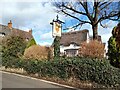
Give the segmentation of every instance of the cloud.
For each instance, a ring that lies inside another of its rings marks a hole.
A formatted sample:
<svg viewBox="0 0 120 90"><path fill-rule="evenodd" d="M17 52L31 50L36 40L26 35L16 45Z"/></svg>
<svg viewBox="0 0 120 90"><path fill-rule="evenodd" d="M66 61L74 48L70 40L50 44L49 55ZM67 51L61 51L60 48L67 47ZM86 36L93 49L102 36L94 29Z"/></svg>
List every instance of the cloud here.
<svg viewBox="0 0 120 90"><path fill-rule="evenodd" d="M0 23L7 25L7 22L8 24L9 20L12 20L13 24L13 27L21 29L27 31L31 29L33 30L33 35L38 44L43 44L47 45L48 44L52 44L53 39L52 36L52 26L50 24L51 21L56 18L57 13L54 12L55 7L54 7L48 2L43 1L45 2L38 0L41 2L35 1L30 0L30 2L25 1L23 2L19 0L20 1L13 2L11 2L15 0L10 0L10 2L6 0L4 1L2 0L0 4L0 12L3 12L1 13L0 14ZM109 28L105 29L99 26L98 30L98 34L102 36L102 41L107 43L108 40L111 35L112 28L116 25L116 22L113 22L109 21L108 24L109 24ZM59 15L60 19L61 20L65 22L63 25L64 29L66 27L65 24L69 26L74 24L75 23L70 21L71 18L69 17L65 17L61 15ZM81 27L83 28L78 28L78 30L88 29L89 30L89 34L92 35L92 29L90 25L88 24L86 24Z"/></svg>
<svg viewBox="0 0 120 90"><path fill-rule="evenodd" d="M44 46L44 45L47 46L51 46L51 42L43 42L39 43L39 45Z"/></svg>
<svg viewBox="0 0 120 90"><path fill-rule="evenodd" d="M36 32L33 34L34 36L35 36L35 40L37 41L37 44L44 45L44 44L46 45L49 44L47 45L52 45L54 37L53 39L52 35L52 31L44 33L40 31ZM38 34L36 35L34 35L34 34Z"/></svg>
<svg viewBox="0 0 120 90"><path fill-rule="evenodd" d="M29 25L37 25L42 28L43 27L48 23L49 20L50 22L50 18L52 21L52 17L53 18L55 14L54 15L55 11L53 14L53 10L52 5L51 7L49 3L47 4L43 7L42 3L26 2L28 3L24 2L25 3L21 2L20 3L16 2L18 3L4 3L4 6L2 14L3 17L2 20L3 23L7 23L10 19L13 20L14 24L13 22L14 27L25 27Z"/></svg>
<svg viewBox="0 0 120 90"><path fill-rule="evenodd" d="M27 1L23 0L0 0L0 2L13 2L11 3L16 2L49 2L51 0L25 0Z"/></svg>
<svg viewBox="0 0 120 90"><path fill-rule="evenodd" d="M92 36L93 35L92 30L92 28L90 24L84 24L81 28L81 30L86 29L90 30L89 31L89 35Z"/></svg>
<svg viewBox="0 0 120 90"><path fill-rule="evenodd" d="M43 6L43 2L15 2L11 3L7 2L4 2L0 4L0 9L1 7L0 11L2 11L2 19L0 23L7 25L7 22L8 24L9 20L12 20L13 26L13 27L21 29L27 31L31 29L33 30L33 35L38 44L42 42L45 44L44 41L47 42L45 41L49 42L53 40L52 35L52 25L51 27L50 22L56 17L56 13L54 11L54 7L48 2L46 2Z"/></svg>
<svg viewBox="0 0 120 90"><path fill-rule="evenodd" d="M112 35L111 33L113 28L117 25L118 22L110 21L109 21L106 23L107 27L108 28L103 28L99 25L98 31L99 35L103 36L102 37L102 41L106 43L107 43L107 42Z"/></svg>
<svg viewBox="0 0 120 90"><path fill-rule="evenodd" d="M52 37L52 32L51 31L47 33L41 35L40 37L42 40L51 39Z"/></svg>

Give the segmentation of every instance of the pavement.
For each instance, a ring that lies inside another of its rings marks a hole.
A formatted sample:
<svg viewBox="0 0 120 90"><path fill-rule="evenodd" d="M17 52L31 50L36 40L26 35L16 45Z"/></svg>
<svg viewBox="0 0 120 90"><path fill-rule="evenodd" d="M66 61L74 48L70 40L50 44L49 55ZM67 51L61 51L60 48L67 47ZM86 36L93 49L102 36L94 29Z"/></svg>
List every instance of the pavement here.
<svg viewBox="0 0 120 90"><path fill-rule="evenodd" d="M51 90L55 89L56 90L60 90L58 89L65 90L71 90L75 89L72 87L56 84L51 82L38 79L37 79L30 77L17 74L11 73L0 71L0 75L1 73L3 74L1 75L0 76L1 79L0 80L2 83L2 88L9 88L9 90L14 90L12 89L11 89L10 88L20 88L24 88L24 90L32 90L29 88L33 88L33 90L36 88L38 88L38 90L40 90L40 88L44 89L47 88L45 89L50 88L48 89L53 88ZM15 90L19 90L17 89L15 89ZM1 89L3 90L5 89Z"/></svg>

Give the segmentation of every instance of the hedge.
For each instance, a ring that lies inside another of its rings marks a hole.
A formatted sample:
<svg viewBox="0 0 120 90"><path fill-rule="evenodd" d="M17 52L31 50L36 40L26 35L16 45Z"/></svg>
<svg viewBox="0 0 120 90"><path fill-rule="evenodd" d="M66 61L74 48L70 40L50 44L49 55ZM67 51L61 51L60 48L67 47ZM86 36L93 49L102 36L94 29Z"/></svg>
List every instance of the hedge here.
<svg viewBox="0 0 120 90"><path fill-rule="evenodd" d="M31 60L26 60L28 61L22 60L18 60L17 64L13 65L15 66L13 67L22 68L27 71L28 74L37 74L41 75L39 76L58 77L62 79L67 79L71 77L74 77L78 79L78 80L89 81L104 85L108 87L116 87L120 86L120 69L112 67L109 62L108 60L101 60L85 58L65 58L67 59L61 58L60 60L48 61ZM12 67L11 65L10 63L10 67Z"/></svg>

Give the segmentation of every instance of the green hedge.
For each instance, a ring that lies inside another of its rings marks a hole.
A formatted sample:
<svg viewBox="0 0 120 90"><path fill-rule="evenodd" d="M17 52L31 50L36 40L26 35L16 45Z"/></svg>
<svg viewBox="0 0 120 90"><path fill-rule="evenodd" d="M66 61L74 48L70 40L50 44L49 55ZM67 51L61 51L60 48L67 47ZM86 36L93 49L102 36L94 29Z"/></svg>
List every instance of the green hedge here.
<svg viewBox="0 0 120 90"><path fill-rule="evenodd" d="M41 76L58 77L62 79L66 79L72 77L74 77L80 80L87 81L95 82L99 84L102 84L106 86L120 86L120 69L116 68L115 68L110 65L108 60L99 60L95 59L81 58L71 58L63 59L63 58L59 60L50 61L46 61L30 60L27 61L23 60L19 60L15 66L15 67L19 68L23 67L27 72L27 73L31 74L35 74L37 73Z"/></svg>

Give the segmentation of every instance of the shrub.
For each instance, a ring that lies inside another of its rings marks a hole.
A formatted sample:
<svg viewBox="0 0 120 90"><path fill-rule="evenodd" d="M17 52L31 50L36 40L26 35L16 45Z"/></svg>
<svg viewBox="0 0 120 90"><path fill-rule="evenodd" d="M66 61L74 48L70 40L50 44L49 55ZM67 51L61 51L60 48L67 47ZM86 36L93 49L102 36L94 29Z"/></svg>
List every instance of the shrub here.
<svg viewBox="0 0 120 90"><path fill-rule="evenodd" d="M108 43L108 53L107 56L108 54L108 58L110 61L111 65L115 66L116 67L120 68L120 23L115 27L114 27L112 31L112 35L109 40Z"/></svg>
<svg viewBox="0 0 120 90"><path fill-rule="evenodd" d="M120 48L120 23L118 23L118 25L113 28L112 33L113 37L116 38L116 42L119 48Z"/></svg>
<svg viewBox="0 0 120 90"><path fill-rule="evenodd" d="M84 59L80 62L82 63L77 64L77 67L74 71L76 72L76 76L81 80L87 80L101 84L108 86L112 86L112 85L114 86L118 84L120 85L120 75L119 77L120 73L119 70L120 72L120 70L112 67L111 66L107 60L97 61L93 59L94 60L88 59L84 60Z"/></svg>
<svg viewBox="0 0 120 90"><path fill-rule="evenodd" d="M25 67L24 68L30 75L30 73L34 74L37 73L41 76L58 77L62 79L66 79L71 77L76 78L79 80L95 82L99 84L101 84L107 86L112 86L117 87L115 86L120 86L120 69L115 68L110 65L108 60L100 60L85 58L71 58L64 60L62 57L61 60L47 61L41 61L33 60L27 61L27 63Z"/></svg>
<svg viewBox="0 0 120 90"><path fill-rule="evenodd" d="M43 46L35 45L32 46L26 49L24 53L24 57L27 59L36 59L40 60L45 59L49 59L47 58L51 59L52 57L50 56L52 56L51 52L52 54L51 49L51 48Z"/></svg>
<svg viewBox="0 0 120 90"><path fill-rule="evenodd" d="M120 69L111 66L108 60L100 60L85 58L79 58L75 57L77 58L65 58L67 59L61 58L56 60L50 61L43 61L31 59L32 60L25 60L17 59L19 60L14 59L12 60L6 61L5 66L8 62L9 67L16 68L22 68L29 74L38 74L39 76L50 77L58 77L62 79L68 79L72 77L73 78L75 78L79 80L86 81L94 82L100 84L101 84L107 87L120 87Z"/></svg>
<svg viewBox="0 0 120 90"><path fill-rule="evenodd" d="M5 38L4 39L2 45L2 64L6 66L7 67L13 67L14 63L18 61L16 60L20 58L21 57L22 57L23 54L26 47L26 42L23 40L24 39L18 36L9 36Z"/></svg>
<svg viewBox="0 0 120 90"><path fill-rule="evenodd" d="M98 41L94 40L95 41L90 41L89 43L85 42L83 42L80 49L79 50L79 56L85 57L96 58L103 58L104 56L105 51L104 48L105 48L104 44Z"/></svg>

